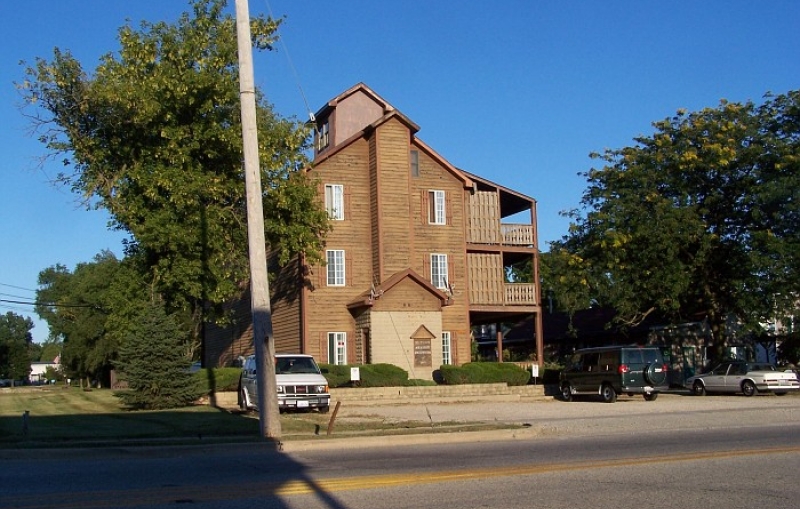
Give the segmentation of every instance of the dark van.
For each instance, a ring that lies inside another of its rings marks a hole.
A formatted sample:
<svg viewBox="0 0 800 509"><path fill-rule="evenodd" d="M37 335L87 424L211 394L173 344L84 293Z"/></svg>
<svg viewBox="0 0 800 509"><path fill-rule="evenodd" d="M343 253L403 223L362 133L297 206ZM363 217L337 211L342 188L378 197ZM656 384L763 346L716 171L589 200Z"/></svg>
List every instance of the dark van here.
<svg viewBox="0 0 800 509"><path fill-rule="evenodd" d="M560 374L560 392L563 400L570 401L575 395L599 395L604 402L612 403L616 401L618 394L642 394L647 401L655 400L659 392L668 389L667 375L668 368L658 347L624 346L603 347L580 349L574 353L565 369Z"/></svg>

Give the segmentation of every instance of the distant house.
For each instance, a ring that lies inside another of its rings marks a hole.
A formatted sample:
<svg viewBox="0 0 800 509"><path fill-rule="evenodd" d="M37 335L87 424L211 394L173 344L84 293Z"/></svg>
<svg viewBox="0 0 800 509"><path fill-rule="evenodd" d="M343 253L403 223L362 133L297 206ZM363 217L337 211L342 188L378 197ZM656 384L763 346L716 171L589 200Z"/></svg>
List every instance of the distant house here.
<svg viewBox="0 0 800 509"><path fill-rule="evenodd" d="M326 239L325 265L309 266L300 258L287 267L270 266L274 337L277 352L307 352L322 362L334 364L392 363L408 371L411 377L430 379L441 364L461 364L471 361L472 327L530 319L533 326L526 340L542 361L541 305L538 278L538 248L535 199L457 168L416 136L420 127L365 85L358 84L330 100L317 112L314 163L307 171L319 184L319 200L324 203L333 227ZM226 365L253 351L248 291L233 305L235 322L223 328L208 324L205 336L205 365ZM533 268L531 281L510 282L505 278L509 267L525 264ZM514 215L515 223L505 222Z"/></svg>
<svg viewBox="0 0 800 509"><path fill-rule="evenodd" d="M29 375L29 381L35 384L45 382L47 381L45 374L48 368L52 368L56 370L61 370L60 359L58 356L54 361L46 362L31 362L31 371Z"/></svg>

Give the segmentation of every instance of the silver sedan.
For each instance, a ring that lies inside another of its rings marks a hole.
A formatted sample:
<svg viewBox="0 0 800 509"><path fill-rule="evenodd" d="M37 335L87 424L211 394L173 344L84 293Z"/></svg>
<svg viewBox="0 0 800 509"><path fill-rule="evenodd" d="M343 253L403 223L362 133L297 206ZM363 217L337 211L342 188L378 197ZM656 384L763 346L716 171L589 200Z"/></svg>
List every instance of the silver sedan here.
<svg viewBox="0 0 800 509"><path fill-rule="evenodd" d="M691 377L686 380L685 385L696 395L703 395L707 393L741 393L748 397L760 392L772 392L778 395L783 395L788 392L800 389L800 382L794 373L781 371L769 364L761 363L752 363L741 361L728 361L717 365L709 372Z"/></svg>

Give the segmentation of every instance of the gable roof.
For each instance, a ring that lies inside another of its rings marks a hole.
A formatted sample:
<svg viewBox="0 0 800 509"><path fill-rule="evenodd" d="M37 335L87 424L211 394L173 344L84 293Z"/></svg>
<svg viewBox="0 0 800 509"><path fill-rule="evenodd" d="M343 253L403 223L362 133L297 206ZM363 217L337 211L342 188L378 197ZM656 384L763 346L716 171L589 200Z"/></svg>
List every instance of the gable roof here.
<svg viewBox="0 0 800 509"><path fill-rule="evenodd" d="M314 164L318 164L331 157L358 140L369 136L378 128L392 119L396 119L408 127L414 144L443 167L447 171L463 184L464 188L470 189L474 187L473 179L465 172L455 167L415 135L421 128L404 114L395 108L362 82L358 84L343 92L332 99L316 113L316 118L322 118L328 115L343 100L359 92L363 93L380 105L384 111L384 115L343 141L321 153L316 155Z"/></svg>
<svg viewBox="0 0 800 509"><path fill-rule="evenodd" d="M387 113L395 110L395 108L361 81L357 84L328 101L324 106L319 109L315 115L316 118L320 118L325 116L336 107L338 103L358 92L362 92L363 93L372 99L382 107L385 113Z"/></svg>
<svg viewBox="0 0 800 509"><path fill-rule="evenodd" d="M441 301L443 306L449 305L449 297L442 291L434 286L428 281L412 269L409 268L394 274L378 285L362 293L347 305L348 309L373 306L375 300L380 298L380 296L387 292L404 280L409 279L413 281L425 290L431 293Z"/></svg>

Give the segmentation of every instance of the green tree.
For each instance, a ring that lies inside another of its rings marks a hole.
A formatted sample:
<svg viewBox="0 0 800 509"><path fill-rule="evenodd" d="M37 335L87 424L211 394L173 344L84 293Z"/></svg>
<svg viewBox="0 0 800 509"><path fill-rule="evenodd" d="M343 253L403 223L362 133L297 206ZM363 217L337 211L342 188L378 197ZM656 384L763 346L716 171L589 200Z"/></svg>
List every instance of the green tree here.
<svg viewBox="0 0 800 509"><path fill-rule="evenodd" d="M104 208L111 214L113 227L131 233L126 255L135 257L153 294L161 296L169 315L178 310L190 317L194 339L199 337L206 309L215 309L240 291L240 283L248 278L246 198L243 171L235 18L224 13L225 0L194 0L191 13L185 13L175 24L142 22L138 30L127 25L119 30L119 51L105 55L91 76L69 52L56 49L52 60L39 59L25 71L27 78L18 86L35 112L31 115L50 154L63 155L66 171L57 178L83 197L90 206ZM298 168L305 167L309 132L301 121L280 118L262 96L258 96L258 120L266 235L270 248L284 263L301 252L313 263L319 261L323 238L329 227L326 215L316 196L316 186ZM270 49L280 20L258 17L251 19L253 44L260 49Z"/></svg>
<svg viewBox="0 0 800 509"><path fill-rule="evenodd" d="M93 263L79 263L73 272L69 272L63 265L57 265L40 272L36 310L37 314L48 323L52 336L64 341L60 360L67 376L82 379L108 381L112 363L117 354L118 342L114 336L108 334L108 321L111 311L110 307L113 284L120 269L121 262L108 250L95 256Z"/></svg>
<svg viewBox="0 0 800 509"><path fill-rule="evenodd" d="M8 311L5 315L0 315L0 379L9 379L16 381L26 379L30 373L31 367L30 348L32 344L32 336L30 332L34 326L31 319Z"/></svg>
<svg viewBox="0 0 800 509"><path fill-rule="evenodd" d="M569 234L553 247L578 264L568 278L578 282L585 278L593 297L616 308L622 320L634 325L655 311L676 321L704 317L711 325L714 344L720 349L731 332L724 327L728 317L735 316L744 330L759 330L759 324L791 313L796 306L798 282L798 207L800 203L799 93L794 91L776 97L768 96L762 105L723 102L717 107L690 113L679 111L676 116L654 123L654 135L635 138L637 145L593 155L606 164L585 174L589 185L582 198L582 209L570 213L573 220Z"/></svg>
<svg viewBox="0 0 800 509"><path fill-rule="evenodd" d="M142 310L120 350L116 365L121 371L129 388L116 394L125 405L133 409L160 409L181 407L191 404L201 395L202 391L189 371L190 362L182 353L181 331L174 319L164 313L163 305L151 304Z"/></svg>

